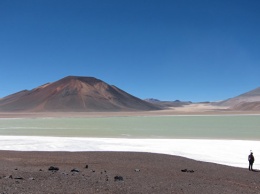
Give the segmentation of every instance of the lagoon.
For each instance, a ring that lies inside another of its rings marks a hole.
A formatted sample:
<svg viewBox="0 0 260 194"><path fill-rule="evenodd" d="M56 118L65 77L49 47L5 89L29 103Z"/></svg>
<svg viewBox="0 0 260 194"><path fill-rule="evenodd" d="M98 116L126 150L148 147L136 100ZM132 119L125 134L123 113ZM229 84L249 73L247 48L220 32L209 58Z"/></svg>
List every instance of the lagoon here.
<svg viewBox="0 0 260 194"><path fill-rule="evenodd" d="M136 138L159 139L211 139L254 140L260 140L260 115L195 115L191 116L142 116L120 117L81 118L24 118L0 119L0 135L17 136L41 136L64 137L81 137L104 138Z"/></svg>
<svg viewBox="0 0 260 194"><path fill-rule="evenodd" d="M216 115L212 116L200 115L193 116L151 116L111 117L89 118L13 118L9 119L3 118L0 119L0 144L1 150L32 151L121 151L148 152L175 155L202 161L211 162L232 166L247 168L247 156L252 149L256 158L255 168L259 170L260 166L259 160L260 156L260 115Z"/></svg>

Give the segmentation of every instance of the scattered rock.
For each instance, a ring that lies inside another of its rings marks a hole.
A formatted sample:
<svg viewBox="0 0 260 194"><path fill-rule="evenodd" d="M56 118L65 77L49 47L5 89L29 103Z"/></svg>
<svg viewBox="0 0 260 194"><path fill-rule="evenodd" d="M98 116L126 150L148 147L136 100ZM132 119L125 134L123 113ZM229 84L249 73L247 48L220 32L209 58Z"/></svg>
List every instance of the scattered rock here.
<svg viewBox="0 0 260 194"><path fill-rule="evenodd" d="M86 165L85 168L88 168L88 165Z"/></svg>
<svg viewBox="0 0 260 194"><path fill-rule="evenodd" d="M140 172L140 169L135 169L135 172Z"/></svg>
<svg viewBox="0 0 260 194"><path fill-rule="evenodd" d="M78 169L75 168L70 171L72 172L78 172L76 173L80 172Z"/></svg>
<svg viewBox="0 0 260 194"><path fill-rule="evenodd" d="M15 177L14 178L14 179L23 180L23 178L19 176Z"/></svg>
<svg viewBox="0 0 260 194"><path fill-rule="evenodd" d="M58 171L60 169L58 167L50 166L48 170L51 171Z"/></svg>
<svg viewBox="0 0 260 194"><path fill-rule="evenodd" d="M121 176L115 176L114 179L114 181L123 181L123 177Z"/></svg>
<svg viewBox="0 0 260 194"><path fill-rule="evenodd" d="M195 171L194 170L182 169L181 171L183 172L194 173Z"/></svg>
<svg viewBox="0 0 260 194"><path fill-rule="evenodd" d="M95 172L95 170L92 170L92 172Z"/></svg>
<svg viewBox="0 0 260 194"><path fill-rule="evenodd" d="M32 177L30 177L29 180L36 180Z"/></svg>

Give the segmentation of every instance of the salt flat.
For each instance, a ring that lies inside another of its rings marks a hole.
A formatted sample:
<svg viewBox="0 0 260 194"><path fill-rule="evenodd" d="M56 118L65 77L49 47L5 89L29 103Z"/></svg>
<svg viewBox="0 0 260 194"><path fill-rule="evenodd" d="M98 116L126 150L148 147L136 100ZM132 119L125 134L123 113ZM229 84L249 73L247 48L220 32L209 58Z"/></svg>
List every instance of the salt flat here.
<svg viewBox="0 0 260 194"><path fill-rule="evenodd" d="M256 160L254 168L260 169L260 145L260 141L230 140L222 140L190 139L135 139L113 138L87 138L63 137L17 136L0 136L0 144L1 150L32 151L110 151L124 151L143 152L160 153L181 156L201 161L211 162L231 166L247 168L248 164L247 159L248 155L251 149L254 153Z"/></svg>

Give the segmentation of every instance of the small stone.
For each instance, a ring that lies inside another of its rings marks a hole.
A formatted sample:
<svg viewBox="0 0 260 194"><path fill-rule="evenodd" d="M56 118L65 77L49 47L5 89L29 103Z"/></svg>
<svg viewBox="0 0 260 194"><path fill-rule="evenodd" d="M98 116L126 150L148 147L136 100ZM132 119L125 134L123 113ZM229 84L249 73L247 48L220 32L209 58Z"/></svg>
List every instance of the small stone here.
<svg viewBox="0 0 260 194"><path fill-rule="evenodd" d="M180 171L184 172L187 172L187 169L183 169Z"/></svg>
<svg viewBox="0 0 260 194"><path fill-rule="evenodd" d="M135 169L135 172L140 172L140 169Z"/></svg>
<svg viewBox="0 0 260 194"><path fill-rule="evenodd" d="M14 177L14 179L23 180L23 178L19 176L18 177Z"/></svg>
<svg viewBox="0 0 260 194"><path fill-rule="evenodd" d="M75 168L70 171L72 172L78 172L76 173L80 172L78 169Z"/></svg>
<svg viewBox="0 0 260 194"><path fill-rule="evenodd" d="M123 181L123 177L121 176L115 176L114 179L114 181Z"/></svg>
<svg viewBox="0 0 260 194"><path fill-rule="evenodd" d="M86 165L85 168L88 168L88 165Z"/></svg>
<svg viewBox="0 0 260 194"><path fill-rule="evenodd" d="M58 167L50 166L48 170L51 171L58 171L60 169Z"/></svg>
<svg viewBox="0 0 260 194"><path fill-rule="evenodd" d="M36 180L32 177L30 177L29 180Z"/></svg>

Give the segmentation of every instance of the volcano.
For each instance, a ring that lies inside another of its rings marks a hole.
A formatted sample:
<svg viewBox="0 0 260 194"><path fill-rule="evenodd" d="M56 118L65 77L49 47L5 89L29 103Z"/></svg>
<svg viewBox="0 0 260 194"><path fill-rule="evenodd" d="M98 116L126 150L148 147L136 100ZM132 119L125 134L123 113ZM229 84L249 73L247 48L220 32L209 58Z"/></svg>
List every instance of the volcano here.
<svg viewBox="0 0 260 194"><path fill-rule="evenodd" d="M54 82L45 84L31 90L24 90L0 99L0 111L23 111L56 112L62 111L71 112L95 112L108 111L106 112L115 111L140 111L159 110L157 106L133 96L115 86L107 84L101 80L91 77L69 76Z"/></svg>

